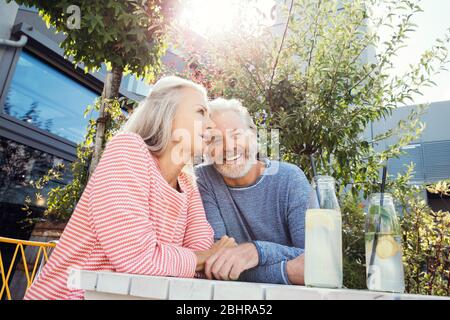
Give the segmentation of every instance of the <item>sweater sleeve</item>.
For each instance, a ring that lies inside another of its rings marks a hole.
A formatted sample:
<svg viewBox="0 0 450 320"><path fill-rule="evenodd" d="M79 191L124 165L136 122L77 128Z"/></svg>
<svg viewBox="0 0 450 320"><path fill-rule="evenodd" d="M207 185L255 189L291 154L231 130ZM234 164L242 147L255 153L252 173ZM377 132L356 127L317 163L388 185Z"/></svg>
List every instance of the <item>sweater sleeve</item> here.
<svg viewBox="0 0 450 320"><path fill-rule="evenodd" d="M286 268L286 259L281 261L273 264L254 267L245 271L240 275L239 280L249 282L265 283L280 284L285 284L290 285L291 283L289 281Z"/></svg>
<svg viewBox="0 0 450 320"><path fill-rule="evenodd" d="M273 264L278 263L284 260L291 260L299 256L304 253L304 249L301 248L288 246L266 241L253 241L256 247L258 253L259 259L259 265L269 265Z"/></svg>
<svg viewBox="0 0 450 320"><path fill-rule="evenodd" d="M199 192L196 186L194 184L191 194L188 208L186 229L182 247L185 247L195 251L204 251L210 249L214 242L214 232L211 226L206 219L205 212ZM206 278L204 272L195 272L195 278Z"/></svg>
<svg viewBox="0 0 450 320"><path fill-rule="evenodd" d="M189 249L161 242L157 239L154 226L149 217L149 195L151 191L152 176L151 167L151 156L143 140L135 134L124 133L116 136L108 143L92 178L89 202L89 209L93 227L100 243L117 272L151 275L185 277L193 277L196 269L196 257L193 251Z"/></svg>
<svg viewBox="0 0 450 320"><path fill-rule="evenodd" d="M290 175L290 179L288 189L288 202L287 206L286 219L292 244L292 246L287 246L275 243L264 241L253 241L257 248L261 265L269 265L280 262L286 259L290 260L304 253L305 225L305 215L308 208L317 207L317 202L315 195L311 186L303 171L296 167L294 172Z"/></svg>

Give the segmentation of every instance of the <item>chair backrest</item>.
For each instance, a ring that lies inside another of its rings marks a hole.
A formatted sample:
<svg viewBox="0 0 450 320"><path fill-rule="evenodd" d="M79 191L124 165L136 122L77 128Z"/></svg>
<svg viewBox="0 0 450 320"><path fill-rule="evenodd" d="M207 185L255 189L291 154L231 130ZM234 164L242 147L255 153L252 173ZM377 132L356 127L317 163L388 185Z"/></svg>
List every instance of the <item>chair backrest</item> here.
<svg viewBox="0 0 450 320"><path fill-rule="evenodd" d="M39 266L38 270L37 270L33 280L33 283L38 279L41 272L45 265L46 261L46 260L44 255L42 255L40 259L41 260ZM47 252L49 258L55 247L50 247ZM58 242L58 240L53 240L46 243L53 243L56 245Z"/></svg>
<svg viewBox="0 0 450 320"><path fill-rule="evenodd" d="M22 258L24 271L26 278L27 288L29 288L35 280L48 260L48 258L54 248L55 248L58 241L43 242L29 241L25 240L0 237L0 243L15 245L14 253L10 262L9 268L7 270L3 260L2 255L0 250L0 272L2 283L0 291L0 301L5 293L8 300L11 300L11 292L9 286L9 281L12 274L13 265L16 265L15 261L18 256ZM32 269L29 270L27 260L27 256L25 250L25 246L38 248L36 258L33 258L35 263L31 265ZM37 268L39 263L39 269Z"/></svg>

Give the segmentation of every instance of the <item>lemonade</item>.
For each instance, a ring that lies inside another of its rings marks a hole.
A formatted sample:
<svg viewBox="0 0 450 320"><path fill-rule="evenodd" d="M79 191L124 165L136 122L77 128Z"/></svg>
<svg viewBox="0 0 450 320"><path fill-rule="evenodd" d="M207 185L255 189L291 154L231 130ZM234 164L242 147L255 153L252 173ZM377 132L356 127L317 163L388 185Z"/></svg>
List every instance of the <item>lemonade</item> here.
<svg viewBox="0 0 450 320"><path fill-rule="evenodd" d="M401 237L392 233L379 233L374 258L373 265L369 268L374 239L374 233L366 233L365 239L366 247L366 258L367 286L369 290L404 293L404 273L402 261L402 256Z"/></svg>
<svg viewBox="0 0 450 320"><path fill-rule="evenodd" d="M341 288L343 280L342 273L342 223L340 211L331 209L307 209L306 214L305 246L305 284L308 286L332 288Z"/></svg>
<svg viewBox="0 0 450 320"><path fill-rule="evenodd" d="M401 229L396 212L392 195L388 193L371 194L369 207L366 216L365 238L366 256L366 266L367 286L369 290L403 293L405 288L404 281L404 272L402 258Z"/></svg>

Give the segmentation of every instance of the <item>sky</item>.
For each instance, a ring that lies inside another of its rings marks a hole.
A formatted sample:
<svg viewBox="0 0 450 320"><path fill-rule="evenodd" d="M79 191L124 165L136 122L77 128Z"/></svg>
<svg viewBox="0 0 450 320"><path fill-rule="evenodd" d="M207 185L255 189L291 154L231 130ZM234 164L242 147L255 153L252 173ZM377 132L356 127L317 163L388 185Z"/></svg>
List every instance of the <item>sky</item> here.
<svg viewBox="0 0 450 320"><path fill-rule="evenodd" d="M433 45L436 38L442 38L448 28L450 28L450 0L422 0L421 7L425 12L418 13L413 21L418 25L417 30L407 42L408 47L400 51L398 56L395 60L396 70L400 74L407 70L409 64L415 64L419 61L421 53L428 49ZM415 97L416 104L435 102L439 101L450 100L450 72L446 72L432 79L437 83L437 87L425 88L422 91L424 95ZM450 51L450 45L447 46ZM448 68L450 71L450 64Z"/></svg>
<svg viewBox="0 0 450 320"><path fill-rule="evenodd" d="M426 50L432 47L436 39L444 36L445 32L450 26L450 0L421 0L420 5L425 12L416 14L413 20L418 26L417 31L411 33L411 37L406 44L408 47L399 51L398 56L394 59L395 69L394 73L400 75L405 73L408 69L410 64L416 65L420 59L421 54ZM240 0L194 0L192 5L185 10L187 21L196 22L190 27L200 34L207 33L214 33L215 29L221 30L225 30L233 25L231 17L237 16L235 11L239 6ZM415 104L425 103L450 100L450 72L446 72L432 79L438 86L422 89L423 96L415 96ZM269 12L271 7L277 2L284 3L288 1L278 0L249 0L252 4L256 3L259 8ZM448 47L450 51L450 43ZM448 67L450 71L450 65Z"/></svg>

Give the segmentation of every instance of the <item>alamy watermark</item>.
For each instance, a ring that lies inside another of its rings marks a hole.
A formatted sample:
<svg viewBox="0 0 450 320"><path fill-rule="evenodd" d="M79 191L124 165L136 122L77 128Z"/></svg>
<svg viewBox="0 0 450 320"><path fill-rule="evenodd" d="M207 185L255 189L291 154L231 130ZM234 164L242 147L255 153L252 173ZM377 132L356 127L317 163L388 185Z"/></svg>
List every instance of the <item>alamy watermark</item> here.
<svg viewBox="0 0 450 320"><path fill-rule="evenodd" d="M67 26L68 29L72 30L81 28L81 9L79 6L75 5L71 5L67 7L66 12L69 15L66 22Z"/></svg>
<svg viewBox="0 0 450 320"><path fill-rule="evenodd" d="M240 177L239 172L245 172L254 164L259 160L267 159L274 160L280 160L280 134L278 129L273 129L261 128L257 130L253 129L228 129L224 130L212 129L205 130L202 126L202 121L194 123L193 131L183 128L176 129L172 134L172 140L175 141L175 146L171 151L171 161L175 164L180 164L189 162L193 159L194 164L204 163L213 164L221 171L228 172L231 176L235 175ZM274 174L278 171L277 162L273 162L273 166L268 174Z"/></svg>

